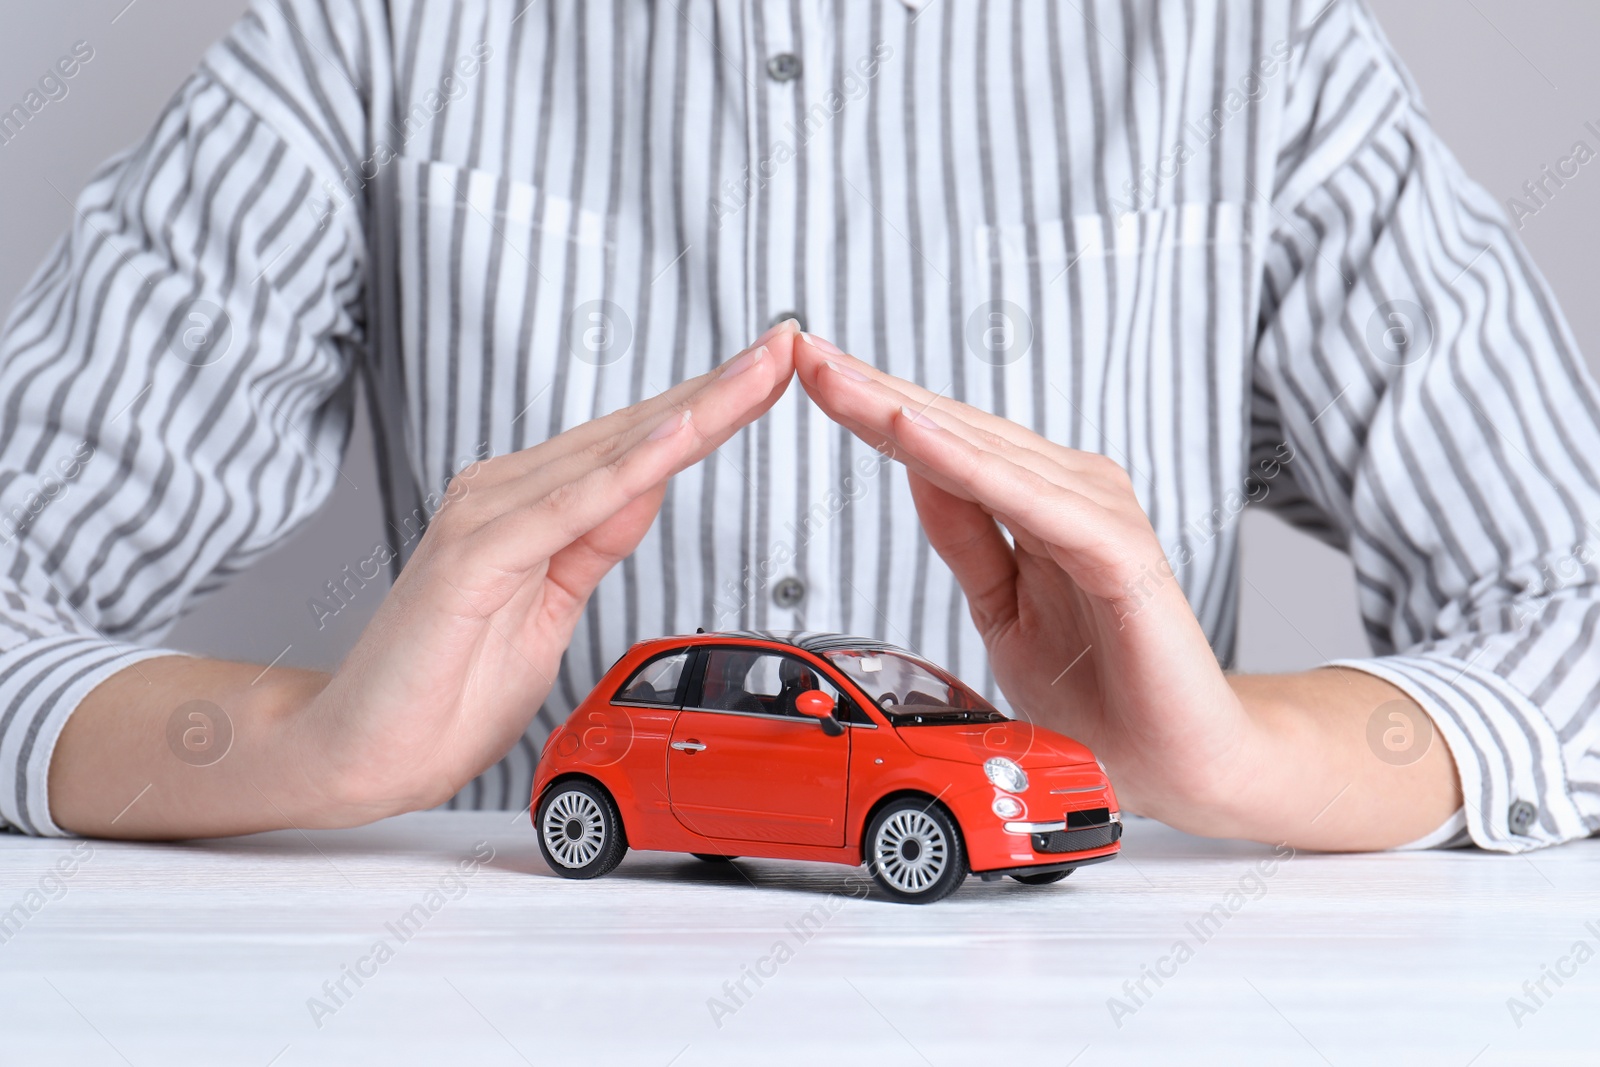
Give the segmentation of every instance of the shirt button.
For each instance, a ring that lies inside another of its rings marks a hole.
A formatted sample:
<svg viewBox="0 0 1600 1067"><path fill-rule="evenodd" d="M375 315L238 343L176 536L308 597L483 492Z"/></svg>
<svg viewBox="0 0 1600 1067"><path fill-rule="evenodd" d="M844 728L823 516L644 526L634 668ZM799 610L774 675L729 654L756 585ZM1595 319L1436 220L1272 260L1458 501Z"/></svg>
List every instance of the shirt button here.
<svg viewBox="0 0 1600 1067"><path fill-rule="evenodd" d="M779 82L790 82L801 75L802 65L800 58L794 54L785 52L774 55L767 62L767 71L772 79Z"/></svg>
<svg viewBox="0 0 1600 1067"><path fill-rule="evenodd" d="M1511 831L1519 836L1525 835L1532 826L1537 816L1537 809L1533 804L1524 800L1518 800L1511 804L1508 813L1508 821Z"/></svg>
<svg viewBox="0 0 1600 1067"><path fill-rule="evenodd" d="M772 317L768 324L769 328L774 327L786 320L793 319L799 324L798 329L803 332L806 330L805 320L802 314L797 311L790 310L781 312Z"/></svg>
<svg viewBox="0 0 1600 1067"><path fill-rule="evenodd" d="M798 607L804 599L806 592L806 587L803 581L797 577L789 576L776 583L772 592L772 599L779 608L790 609Z"/></svg>

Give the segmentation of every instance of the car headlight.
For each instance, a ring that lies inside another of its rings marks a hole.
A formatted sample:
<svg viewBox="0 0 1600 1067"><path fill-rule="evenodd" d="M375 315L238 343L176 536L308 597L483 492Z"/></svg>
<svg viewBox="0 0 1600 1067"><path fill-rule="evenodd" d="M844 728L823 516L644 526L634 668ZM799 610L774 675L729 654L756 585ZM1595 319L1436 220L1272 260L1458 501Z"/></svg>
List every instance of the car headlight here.
<svg viewBox="0 0 1600 1067"><path fill-rule="evenodd" d="M1003 819L1016 819L1024 813L1025 808L1021 801L1010 795L1000 795L993 801L992 809L995 814Z"/></svg>
<svg viewBox="0 0 1600 1067"><path fill-rule="evenodd" d="M1028 788L1028 779L1026 774L1018 764L1006 757L993 757L986 760L983 766L986 776L991 783L1010 792L1021 793Z"/></svg>

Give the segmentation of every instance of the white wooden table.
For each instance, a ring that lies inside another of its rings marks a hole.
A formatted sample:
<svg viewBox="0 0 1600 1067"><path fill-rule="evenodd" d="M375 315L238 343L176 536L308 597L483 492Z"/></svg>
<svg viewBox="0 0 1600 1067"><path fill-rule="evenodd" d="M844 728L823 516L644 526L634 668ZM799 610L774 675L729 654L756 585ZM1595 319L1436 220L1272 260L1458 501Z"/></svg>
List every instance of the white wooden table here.
<svg viewBox="0 0 1600 1067"><path fill-rule="evenodd" d="M912 908L858 895L859 872L840 867L748 860L724 870L684 857L633 853L612 876L590 883L559 880L544 868L525 816L421 813L353 831L273 834L176 846L42 841L0 834L0 921L15 904L0 942L0 1064L293 1065L358 1063L736 1065L1104 1064L1162 1062L1475 1064L1600 1062L1600 959L1560 963L1580 940L1600 952L1600 840L1517 859L1476 853L1296 856L1260 872L1268 847L1192 838L1147 821L1130 820L1123 857L1044 889L972 880L946 903ZM1527 1000L1522 983L1543 979L1551 997ZM77 856L71 877L47 878L58 862ZM1533 1009L1514 1021L1507 999L1516 995ZM1544 966L1575 972L1556 986Z"/></svg>

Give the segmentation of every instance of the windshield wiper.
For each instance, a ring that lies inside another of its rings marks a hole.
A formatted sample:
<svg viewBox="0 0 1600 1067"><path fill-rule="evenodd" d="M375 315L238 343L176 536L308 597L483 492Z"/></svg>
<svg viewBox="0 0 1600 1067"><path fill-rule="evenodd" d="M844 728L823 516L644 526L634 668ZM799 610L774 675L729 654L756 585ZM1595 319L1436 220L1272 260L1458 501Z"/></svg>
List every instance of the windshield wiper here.
<svg viewBox="0 0 1600 1067"><path fill-rule="evenodd" d="M914 710L903 706L893 710L883 709L897 725L927 725L970 722L995 723L1008 721L1003 714L996 710L925 707Z"/></svg>

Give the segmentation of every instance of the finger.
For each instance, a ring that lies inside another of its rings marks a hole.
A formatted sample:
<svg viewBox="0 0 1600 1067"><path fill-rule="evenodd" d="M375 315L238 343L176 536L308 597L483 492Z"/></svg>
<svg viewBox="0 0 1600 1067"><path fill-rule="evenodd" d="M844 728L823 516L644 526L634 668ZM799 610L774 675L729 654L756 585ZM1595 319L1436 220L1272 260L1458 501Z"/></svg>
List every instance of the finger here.
<svg viewBox="0 0 1600 1067"><path fill-rule="evenodd" d="M664 495L664 483L647 493L637 497L592 530L552 556L546 572L547 595L546 612L563 625L574 624L602 578L637 548L653 522Z"/></svg>
<svg viewBox="0 0 1600 1067"><path fill-rule="evenodd" d="M906 468L908 474L915 474L931 482L947 493L961 500L972 501L974 497L943 473L928 466L915 456L899 446L897 440L887 434L879 433L862 424L836 413L834 420L880 454L899 463Z"/></svg>
<svg viewBox="0 0 1600 1067"><path fill-rule="evenodd" d="M782 395L793 369L793 343L799 328L792 318L771 328L753 343L711 371L677 384L654 396L575 427L537 445L495 458L462 472L462 479L475 489L496 485L540 471L562 473L568 459L596 449L600 442L616 439L620 448L634 443L671 410L681 411L735 368L742 358L763 347L773 369L771 393L765 404L752 409L751 418L757 417ZM569 480L577 473L567 472L563 480Z"/></svg>
<svg viewBox="0 0 1600 1067"><path fill-rule="evenodd" d="M913 382L886 373L841 351L829 342L810 334L800 334L795 349L795 365L803 384L814 397L813 387L822 387L824 397L830 369L855 380L865 379L888 391L882 394L891 411L903 405L918 410L933 411L945 417L941 422L954 432L961 432L961 426L1005 441L1016 448L1030 450L1071 469L1095 463L1095 454L1062 446L1012 421L925 388Z"/></svg>
<svg viewBox="0 0 1600 1067"><path fill-rule="evenodd" d="M764 345L733 360L721 375L680 404L670 405L651 422L639 422L609 436L593 438L586 447L512 478L481 488L475 484L454 504L457 519L469 527L481 525L509 510L530 504L551 492L615 461L647 438L650 433L687 413L691 416L686 428L698 447L689 463L710 454L743 426L763 414L781 393L788 372Z"/></svg>
<svg viewBox="0 0 1600 1067"><path fill-rule="evenodd" d="M873 370L846 356L825 359L808 379L806 370L801 377L808 394L834 419L871 427L874 443L892 436L896 412L902 407L939 413L941 425L979 448L999 453L1049 480L1068 485L1108 506L1134 501L1133 487L1122 468L1102 455L1062 447L1017 424L933 394L909 382ZM818 348L819 341L802 334L796 357L803 364L809 352Z"/></svg>
<svg viewBox="0 0 1600 1067"><path fill-rule="evenodd" d="M441 535L448 546L439 553L480 572L522 574L583 537L638 498L654 490L670 476L705 457L729 428L769 394L770 377L763 360L737 376L724 380L683 413L672 412L641 441L613 459L539 496L512 485L492 492L510 494L499 511L475 529ZM703 429L692 425L698 418L710 423Z"/></svg>
<svg viewBox="0 0 1600 1067"><path fill-rule="evenodd" d="M1122 595L1128 575L1137 568L1129 553L1133 533L1115 512L1071 488L1057 485L997 454L980 450L942 427L931 416L904 409L899 415L896 437L902 447L922 464L959 487L986 511L1005 516L1008 525L1038 537L1050 555L1088 594L1110 600Z"/></svg>
<svg viewBox="0 0 1600 1067"><path fill-rule="evenodd" d="M1109 460L1089 453L1071 453L1076 457L1072 465L1059 462L1052 456L966 423L951 413L939 414L940 425L980 450L995 453L1051 482L1074 490L1109 508L1136 503L1131 484ZM879 450L897 447L898 412L903 408L919 409L900 402L905 396L888 381L856 373L853 368L829 361L807 389L827 413ZM950 484L939 472L923 469L923 473L959 496L968 495L962 487ZM1047 445L1043 439L1022 429L1024 435Z"/></svg>
<svg viewBox="0 0 1600 1067"><path fill-rule="evenodd" d="M991 516L976 503L956 497L915 473L908 475L912 498L930 545L948 565L967 598L975 622L982 633L1016 616L1017 564L1012 550Z"/></svg>

